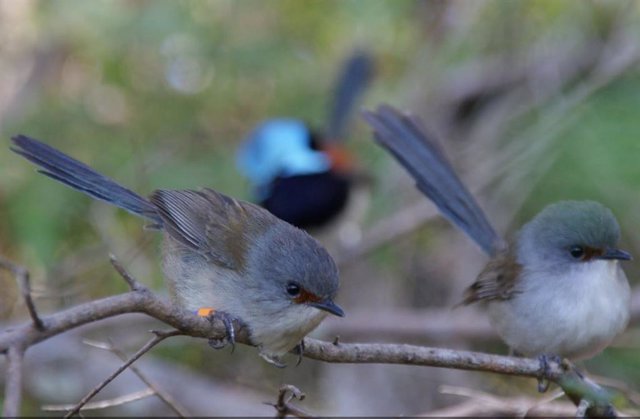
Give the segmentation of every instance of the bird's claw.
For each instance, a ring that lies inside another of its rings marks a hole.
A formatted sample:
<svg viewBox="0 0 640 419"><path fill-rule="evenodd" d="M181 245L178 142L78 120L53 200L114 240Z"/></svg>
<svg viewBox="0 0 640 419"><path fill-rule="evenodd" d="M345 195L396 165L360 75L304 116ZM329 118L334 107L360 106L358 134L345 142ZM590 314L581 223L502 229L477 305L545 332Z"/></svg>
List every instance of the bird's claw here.
<svg viewBox="0 0 640 419"><path fill-rule="evenodd" d="M298 366L301 364L303 357L305 348L305 344L303 339L299 344L294 347L293 352L293 353L297 355L297 359L296 366Z"/></svg>
<svg viewBox="0 0 640 419"><path fill-rule="evenodd" d="M551 355L543 354L538 357L540 364L540 373L538 379L538 392L543 393L547 391L550 385L549 374L550 376L550 370L549 361L551 361L560 364L562 363L562 358L556 355Z"/></svg>
<svg viewBox="0 0 640 419"><path fill-rule="evenodd" d="M284 368L287 366L282 360L280 357L276 356L269 355L261 351L259 354L265 361L272 365L273 365L278 368Z"/></svg>
<svg viewBox="0 0 640 419"><path fill-rule="evenodd" d="M219 319L222 322L225 328L225 336L222 338L210 338L208 341L209 346L217 350L221 349L229 345L231 346L231 353L233 353L235 349L235 330L233 325L234 317L223 311L211 310L205 315L201 315L203 308L197 312L198 314L206 318L212 323Z"/></svg>

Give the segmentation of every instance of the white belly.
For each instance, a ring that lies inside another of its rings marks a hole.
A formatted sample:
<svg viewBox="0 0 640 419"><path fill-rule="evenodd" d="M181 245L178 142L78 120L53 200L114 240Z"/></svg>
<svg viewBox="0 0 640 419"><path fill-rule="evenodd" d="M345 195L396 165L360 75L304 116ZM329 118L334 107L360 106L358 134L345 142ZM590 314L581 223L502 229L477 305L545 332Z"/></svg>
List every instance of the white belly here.
<svg viewBox="0 0 640 419"><path fill-rule="evenodd" d="M523 272L521 292L509 301L493 301L489 303L489 312L491 321L498 333L509 346L524 354L532 356L543 354L564 356L574 360L592 357L608 346L615 336L625 328L629 320L630 308L630 291L628 282L617 261L607 261L600 260L577 265L568 275L556 276L538 272Z"/></svg>
<svg viewBox="0 0 640 419"><path fill-rule="evenodd" d="M244 322L250 331L252 342L260 348L261 354L269 358L278 358L291 350L326 317L327 313L316 308L303 304L284 307L263 301L255 301L261 299L259 294L252 297L246 290L247 281L236 274L208 263L201 257L196 254L186 253L191 258L188 264L180 258L186 255L165 247L163 266L174 301L178 305L195 313L200 308L209 307L224 312ZM165 242L166 247L173 244Z"/></svg>

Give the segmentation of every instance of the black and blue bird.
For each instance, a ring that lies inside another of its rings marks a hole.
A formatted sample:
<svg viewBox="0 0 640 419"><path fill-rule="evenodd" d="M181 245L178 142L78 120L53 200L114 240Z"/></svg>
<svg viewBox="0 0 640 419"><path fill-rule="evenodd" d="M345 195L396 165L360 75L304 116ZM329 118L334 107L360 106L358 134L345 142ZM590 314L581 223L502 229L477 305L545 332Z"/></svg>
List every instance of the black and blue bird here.
<svg viewBox="0 0 640 419"><path fill-rule="evenodd" d="M239 169L251 182L255 201L281 219L303 229L320 228L334 220L346 208L354 181L354 160L343 144L347 136L347 129L355 107L371 79L373 72L373 60L367 52L356 51L347 58L337 80L326 129L322 133L297 118L275 118L262 121L247 137L238 150L237 161Z"/></svg>

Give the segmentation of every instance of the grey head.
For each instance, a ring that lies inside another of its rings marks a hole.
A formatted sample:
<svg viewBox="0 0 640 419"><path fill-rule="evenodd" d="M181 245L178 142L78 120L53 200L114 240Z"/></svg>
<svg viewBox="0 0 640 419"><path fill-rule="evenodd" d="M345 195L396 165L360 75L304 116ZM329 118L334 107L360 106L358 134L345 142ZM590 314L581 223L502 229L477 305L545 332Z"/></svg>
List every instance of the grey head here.
<svg viewBox="0 0 640 419"><path fill-rule="evenodd" d="M345 315L343 311L334 301L339 285L339 276L336 264L327 251L313 238L305 232L289 224L278 221L255 241L249 255L248 268L254 273L256 280L252 282L253 286L260 288L260 292L256 293L264 302L269 301L274 315L291 306L304 305L316 308L341 317Z"/></svg>
<svg viewBox="0 0 640 419"><path fill-rule="evenodd" d="M577 264L586 263L598 260L631 260L630 254L616 247L620 237L620 228L612 212L601 204L593 201L562 201L548 206L520 229L518 241L518 260L526 266L533 266L549 269L570 269Z"/></svg>

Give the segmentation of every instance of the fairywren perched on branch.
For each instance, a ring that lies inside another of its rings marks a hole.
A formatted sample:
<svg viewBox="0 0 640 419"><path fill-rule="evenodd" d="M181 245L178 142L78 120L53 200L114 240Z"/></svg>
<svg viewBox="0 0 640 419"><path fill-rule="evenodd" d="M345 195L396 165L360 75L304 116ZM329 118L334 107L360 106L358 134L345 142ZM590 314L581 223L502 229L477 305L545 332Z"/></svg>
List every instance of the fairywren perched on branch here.
<svg viewBox="0 0 640 419"><path fill-rule="evenodd" d="M298 227L307 229L321 227L335 219L344 209L347 204L353 181L352 158L346 149L339 143L347 137L347 127L356 104L372 77L372 59L364 52L356 51L345 63L337 81L325 135L320 135L303 122L293 118L279 118L266 120L256 127L239 148L237 161L239 169L252 183L256 200L265 208L278 217Z"/></svg>
<svg viewBox="0 0 640 419"><path fill-rule="evenodd" d="M374 130L375 137L407 170L415 180L419 190L432 200L442 213L480 246L491 258L474 283L465 292L463 304L481 302L486 304L492 325L507 344L519 353L531 356L561 356L576 360L592 357L610 344L614 337L626 327L630 314L630 289L626 276L617 261L632 259L630 254L617 248L620 233L618 223L609 209L594 201L563 201L549 205L521 228L513 242L506 243L499 237L474 199L459 179L439 146L425 131L417 120L401 114L389 106L381 105L376 112L365 112L365 118Z"/></svg>
<svg viewBox="0 0 640 419"><path fill-rule="evenodd" d="M221 317L227 328L227 338L232 344L234 333L231 319L237 318L249 328L252 341L259 348L262 358L281 367L280 357L299 345L302 339L318 325L328 313L343 317L343 310L333 302L339 286L338 270L332 258L320 244L305 232L277 218L258 206L228 197L211 189L191 190L157 190L147 199L118 184L84 164L41 142L19 134L11 139L16 147L11 149L40 167L39 172L97 199L114 205L149 220L153 229L163 230L163 269L176 304L204 316L213 314Z"/></svg>

